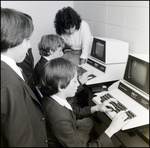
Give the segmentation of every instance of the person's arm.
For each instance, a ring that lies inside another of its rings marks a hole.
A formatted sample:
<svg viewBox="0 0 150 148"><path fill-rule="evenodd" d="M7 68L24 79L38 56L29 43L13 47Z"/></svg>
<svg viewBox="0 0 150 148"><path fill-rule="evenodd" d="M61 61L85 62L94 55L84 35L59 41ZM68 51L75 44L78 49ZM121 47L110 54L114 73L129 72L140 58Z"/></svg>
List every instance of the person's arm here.
<svg viewBox="0 0 150 148"><path fill-rule="evenodd" d="M65 43L65 45L63 49L63 51L64 53L71 50L71 47Z"/></svg>
<svg viewBox="0 0 150 148"><path fill-rule="evenodd" d="M92 71L88 71L86 72L82 75L78 77L80 78L78 78L82 85L86 83L88 80L88 76L93 73Z"/></svg>
<svg viewBox="0 0 150 148"><path fill-rule="evenodd" d="M52 129L56 132L54 133L56 137L59 141L64 147L100 147L104 146L107 147L112 147L113 145L113 144L110 138L104 133L98 137L98 139L88 142L87 141L85 137L88 137L89 135L86 131L82 130L78 130L75 126L75 125L74 121L69 117L71 116L60 116L62 117L56 117L56 118L61 120L58 122L54 122L56 123L51 125L53 125ZM58 113L57 115L59 115ZM83 136L80 136L81 135Z"/></svg>
<svg viewBox="0 0 150 148"><path fill-rule="evenodd" d="M79 64L81 65L85 63L86 63L87 59L83 59L81 57L79 62L81 62Z"/></svg>
<svg viewBox="0 0 150 148"><path fill-rule="evenodd" d="M101 104L96 105L91 107L92 106L87 106L83 108L77 107L75 107L73 111L75 114L77 119L84 118L82 117L87 117L89 115L93 114L93 113L98 111L105 112L111 111L113 108L115 111L115 107L111 104L109 103L112 101L117 102L116 99L112 98L110 98L110 99L105 101ZM111 108L106 107L108 106Z"/></svg>
<svg viewBox="0 0 150 148"><path fill-rule="evenodd" d="M130 121L128 120L125 121L126 117L127 119L127 113L126 115L125 111L120 111L120 112L116 114L108 128L106 129L104 133L106 133L110 139L115 133L116 133L126 124Z"/></svg>
<svg viewBox="0 0 150 148"><path fill-rule="evenodd" d="M127 113L126 115L125 111L120 111L120 112L116 114L116 115L113 119L111 123L107 129L106 129L104 133L110 138L116 133L126 124L130 121L129 120L125 121L126 117L127 119ZM115 108L112 104L109 103L112 101L116 102L117 104L117 100L113 98L110 98L110 99L103 102L102 104L96 105L92 107L91 108L91 113L97 112L98 111L105 112L109 112L116 109Z"/></svg>
<svg viewBox="0 0 150 148"><path fill-rule="evenodd" d="M90 30L89 25L85 22L84 21L82 25L81 23L81 28L82 26L81 30L81 34L82 38L81 36L82 40L82 52L80 58L80 64L79 62L80 65L86 62L90 53L92 45L93 37Z"/></svg>
<svg viewBox="0 0 150 148"><path fill-rule="evenodd" d="M100 135L97 139L89 143L89 148L90 146L94 147L95 146L95 142L97 143L98 147L113 147L113 144L111 140L111 137L121 129L124 125L128 123L128 121L124 121L127 117L126 113L124 112L126 111L121 111L117 114L116 115L109 126L104 132L104 133Z"/></svg>
<svg viewBox="0 0 150 148"><path fill-rule="evenodd" d="M28 110L24 100L25 98L24 94L24 90L22 88L21 84L20 84L16 81L14 82L7 82L7 83L1 90L2 97L1 102L2 100L1 113L1 122L3 127L4 135L8 141L9 143L9 147L23 147L21 146L30 147L37 147L37 143L36 142L34 133L32 127L33 129L30 119ZM31 136L26 136L29 135Z"/></svg>
<svg viewBox="0 0 150 148"><path fill-rule="evenodd" d="M110 98L110 99L103 102L104 103L98 104L96 105L91 107L91 113L98 112L96 111L104 112L108 112L116 109L115 108L112 104L109 103L112 101L116 102L117 104L117 100L113 98Z"/></svg>

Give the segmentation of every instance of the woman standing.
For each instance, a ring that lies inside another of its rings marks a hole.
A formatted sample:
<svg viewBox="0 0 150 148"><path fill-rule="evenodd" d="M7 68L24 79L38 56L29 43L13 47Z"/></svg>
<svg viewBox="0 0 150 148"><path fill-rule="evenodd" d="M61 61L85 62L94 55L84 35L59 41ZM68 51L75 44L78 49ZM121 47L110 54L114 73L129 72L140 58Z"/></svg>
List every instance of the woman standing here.
<svg viewBox="0 0 150 148"><path fill-rule="evenodd" d="M81 19L79 14L74 10L70 7L64 7L64 8L58 11L55 17L54 24L56 31L56 33L62 37L65 41L66 47L64 50L64 55L63 57L68 59L69 60L70 60L77 65L80 65L86 62L90 53L93 39L89 26L85 21Z"/></svg>

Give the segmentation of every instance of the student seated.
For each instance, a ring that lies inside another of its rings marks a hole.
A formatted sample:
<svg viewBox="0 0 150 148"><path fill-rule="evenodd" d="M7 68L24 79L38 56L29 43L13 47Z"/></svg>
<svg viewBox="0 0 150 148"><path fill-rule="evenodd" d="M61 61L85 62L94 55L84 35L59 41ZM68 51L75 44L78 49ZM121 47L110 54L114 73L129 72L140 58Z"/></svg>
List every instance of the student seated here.
<svg viewBox="0 0 150 148"><path fill-rule="evenodd" d="M38 45L38 50L41 57L39 61L37 62L35 66L34 71L35 76L37 85L38 85L41 77L42 70L46 62L51 60L52 59L59 57L61 57L63 54L62 49L63 51L64 44L65 44L63 39L57 35L51 34L47 35L43 35Z"/></svg>
<svg viewBox="0 0 150 148"><path fill-rule="evenodd" d="M93 141L89 141L89 134L93 126L93 122L90 117L95 111L107 112L112 111L107 106L114 108L109 102L112 101L117 101L112 98L109 100L104 101L101 105L96 105L91 107L87 106L83 108L79 108L77 107L73 109L67 101L66 98L68 97L72 97L75 95L77 88L79 84L77 78L77 67L70 61L66 59L60 58L56 58L46 63L43 70L41 80L41 91L44 95L42 101L42 105L44 109L46 116L46 121L47 133L49 141L48 143L50 147L103 147L109 147L114 146L112 142L111 137L123 127L128 121L123 121L128 117L124 111L118 113L114 118L109 126L102 135L100 135L97 139Z"/></svg>

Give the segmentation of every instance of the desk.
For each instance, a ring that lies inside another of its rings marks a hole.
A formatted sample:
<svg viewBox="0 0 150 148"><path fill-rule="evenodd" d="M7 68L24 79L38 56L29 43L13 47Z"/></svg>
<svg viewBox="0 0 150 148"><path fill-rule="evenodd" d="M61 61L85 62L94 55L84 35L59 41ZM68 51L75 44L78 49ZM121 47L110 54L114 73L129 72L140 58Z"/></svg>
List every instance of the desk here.
<svg viewBox="0 0 150 148"><path fill-rule="evenodd" d="M111 137L113 138L111 138L113 142L115 147L149 147L149 127L144 127L146 128L137 129L126 132L120 131L116 133L116 134ZM94 130L96 135L98 136L105 131L105 130L109 125L111 122L111 120L105 113L97 112L93 114L94 126ZM95 105L95 103L91 100L93 99L89 99L88 101L88 105L91 106ZM99 86L106 85L108 87L114 82L109 82L111 83L101 84ZM91 92L94 87L98 87L98 84L97 85L89 86L89 90L90 88ZM93 96L89 97L92 98L92 97Z"/></svg>

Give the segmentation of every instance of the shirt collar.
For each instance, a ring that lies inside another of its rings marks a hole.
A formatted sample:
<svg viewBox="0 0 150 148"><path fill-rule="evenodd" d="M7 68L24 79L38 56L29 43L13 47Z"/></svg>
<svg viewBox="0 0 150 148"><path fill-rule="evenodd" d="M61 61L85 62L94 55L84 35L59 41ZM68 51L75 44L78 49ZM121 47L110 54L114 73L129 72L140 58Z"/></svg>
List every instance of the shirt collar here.
<svg viewBox="0 0 150 148"><path fill-rule="evenodd" d="M21 72L21 68L17 66L15 61L11 58L7 56L1 54L1 60L11 67L20 77L24 80L23 76Z"/></svg>
<svg viewBox="0 0 150 148"><path fill-rule="evenodd" d="M67 101L68 100L65 100L56 95L52 95L51 97L62 106L64 106L68 109L72 111L73 111L72 107L71 106Z"/></svg>
<svg viewBox="0 0 150 148"><path fill-rule="evenodd" d="M50 59L48 57L44 56L42 57L45 58L48 62Z"/></svg>

